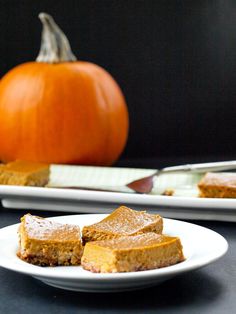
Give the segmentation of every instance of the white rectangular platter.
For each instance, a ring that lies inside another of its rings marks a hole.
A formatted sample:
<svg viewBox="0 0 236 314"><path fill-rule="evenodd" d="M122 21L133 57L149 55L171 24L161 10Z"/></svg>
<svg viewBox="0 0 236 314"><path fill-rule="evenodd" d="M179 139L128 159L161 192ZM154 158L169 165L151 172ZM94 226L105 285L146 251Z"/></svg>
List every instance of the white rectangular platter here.
<svg viewBox="0 0 236 314"><path fill-rule="evenodd" d="M92 188L116 190L121 192L87 190L45 187L43 188L0 185L0 195L3 207L30 210L40 210L57 211L79 213L108 213L121 205L125 205L135 209L145 209L159 213L165 217L184 219L199 219L210 220L231 221L236 222L236 199L214 199L198 198L197 183L202 175L181 173L175 174L163 174L155 178L153 190L150 194L140 194L134 193L126 187L126 184L134 180L154 174L156 170L152 169L116 168L72 166L66 166L52 165L49 185L60 186L85 186ZM166 189L172 188L175 192L173 196L165 196L160 194Z"/></svg>

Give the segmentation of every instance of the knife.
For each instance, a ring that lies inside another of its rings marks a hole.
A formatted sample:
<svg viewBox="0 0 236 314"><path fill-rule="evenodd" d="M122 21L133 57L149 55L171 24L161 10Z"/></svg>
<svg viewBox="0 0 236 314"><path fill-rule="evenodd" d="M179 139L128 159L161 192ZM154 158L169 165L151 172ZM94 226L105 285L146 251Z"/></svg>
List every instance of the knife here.
<svg viewBox="0 0 236 314"><path fill-rule="evenodd" d="M211 171L223 171L236 169L236 160L230 160L232 161L211 162L207 163L189 164L175 166L167 167L157 170L157 172L151 176L150 176L136 180L127 184L128 187L138 193L145 194L147 194L151 192L153 187L153 178L162 174L175 173L182 172L203 173Z"/></svg>

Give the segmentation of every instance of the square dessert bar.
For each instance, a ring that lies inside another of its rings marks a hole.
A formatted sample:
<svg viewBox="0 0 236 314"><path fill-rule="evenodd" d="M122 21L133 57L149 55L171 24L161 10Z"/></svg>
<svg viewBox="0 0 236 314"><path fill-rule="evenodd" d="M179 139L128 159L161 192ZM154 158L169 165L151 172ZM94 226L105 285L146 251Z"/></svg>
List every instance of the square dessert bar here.
<svg viewBox="0 0 236 314"><path fill-rule="evenodd" d="M163 220L161 216L153 214L149 214L144 211L136 211L124 206L121 206L103 220L99 222L89 226L85 226L82 231L83 244L84 243L91 241L101 240L115 238L122 236L126 236L135 235L140 233L151 232L162 233L163 227Z"/></svg>
<svg viewBox="0 0 236 314"><path fill-rule="evenodd" d="M201 197L208 198L236 198L236 174L234 173L214 173L208 172L210 173L206 173L199 183L198 186L200 192L199 196Z"/></svg>
<svg viewBox="0 0 236 314"><path fill-rule="evenodd" d="M74 225L62 224L39 217L28 214L21 218L21 222L18 233L19 233L19 249L17 254L19 258L32 264L43 266L68 265L79 265L80 263L83 250L80 232L80 228Z"/></svg>
<svg viewBox="0 0 236 314"><path fill-rule="evenodd" d="M16 160L18 161L11 162L7 164L0 165L0 184L5 185L10 185L31 186L44 186L48 183L49 179L49 165L41 163L28 162L24 161Z"/></svg>
<svg viewBox="0 0 236 314"><path fill-rule="evenodd" d="M159 235L152 232L131 236L125 236L108 240L88 242L85 246L81 262L82 267L87 270L94 272L110 273L119 272L126 272L146 270L169 266L183 261L184 259L181 242L178 237L171 237L163 235Z"/></svg>

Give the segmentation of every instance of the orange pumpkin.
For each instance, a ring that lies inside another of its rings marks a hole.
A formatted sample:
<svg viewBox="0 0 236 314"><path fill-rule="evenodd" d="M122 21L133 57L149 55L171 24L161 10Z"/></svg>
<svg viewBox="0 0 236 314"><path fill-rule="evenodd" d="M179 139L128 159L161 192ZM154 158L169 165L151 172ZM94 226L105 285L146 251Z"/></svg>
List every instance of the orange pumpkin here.
<svg viewBox="0 0 236 314"><path fill-rule="evenodd" d="M49 15L42 12L39 16L43 24L42 43L40 52L36 62L29 62L16 67L6 74L0 82L0 160L9 161L18 159L54 163L88 164L101 165L110 165L119 157L126 144L128 132L128 113L126 104L120 88L112 77L103 68L88 62L77 61L72 53L67 38Z"/></svg>

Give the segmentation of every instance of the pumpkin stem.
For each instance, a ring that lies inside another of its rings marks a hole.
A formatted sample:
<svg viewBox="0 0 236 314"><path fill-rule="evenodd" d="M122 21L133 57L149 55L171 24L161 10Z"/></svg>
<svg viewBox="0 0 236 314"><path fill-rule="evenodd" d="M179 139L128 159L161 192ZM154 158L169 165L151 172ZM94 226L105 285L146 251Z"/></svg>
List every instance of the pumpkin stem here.
<svg viewBox="0 0 236 314"><path fill-rule="evenodd" d="M76 61L76 58L72 52L69 42L67 38L63 32L55 22L52 17L48 14L44 13L40 13L39 18L43 25L43 26L40 51L38 56L36 60L38 62L55 63L72 61Z"/></svg>

